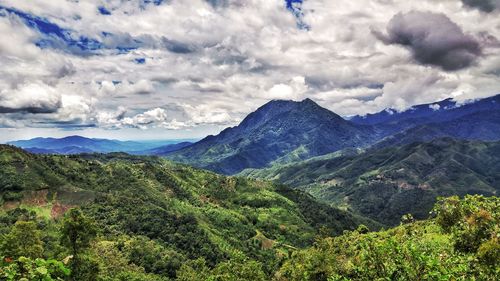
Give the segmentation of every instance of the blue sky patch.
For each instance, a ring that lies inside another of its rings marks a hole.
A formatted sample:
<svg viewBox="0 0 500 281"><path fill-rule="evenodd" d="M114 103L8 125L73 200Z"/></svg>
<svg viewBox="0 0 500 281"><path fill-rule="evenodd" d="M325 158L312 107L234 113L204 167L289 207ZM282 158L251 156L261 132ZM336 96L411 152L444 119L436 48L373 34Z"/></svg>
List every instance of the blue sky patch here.
<svg viewBox="0 0 500 281"><path fill-rule="evenodd" d="M302 8L302 6L303 0L285 0L286 7L295 17L297 21L297 27L304 30L310 30L310 26L304 21L304 14Z"/></svg>
<svg viewBox="0 0 500 281"><path fill-rule="evenodd" d="M0 10L4 10L21 18L27 26L39 32L42 38L35 43L38 47L43 48L65 49L67 51L79 53L86 52L90 52L102 48L102 44L98 40L83 36L74 37L71 30L63 28L51 22L47 19L29 14L15 9L7 8L0 6Z"/></svg>
<svg viewBox="0 0 500 281"><path fill-rule="evenodd" d="M45 48L60 49L64 51L78 55L90 55L97 54L96 51L108 48L105 44L96 39L80 35L81 36L76 35L74 30L63 28L56 24L45 18L36 16L19 10L0 6L0 16L7 16L7 13L16 15L30 28L37 31L40 35L40 37L35 43L36 46L43 49ZM134 40L135 45L127 46L119 46L114 48L118 54L124 54L137 49L142 42L138 40ZM99 12L105 16L112 13L103 7L99 7ZM104 37L115 36L111 33L103 31L102 34Z"/></svg>
<svg viewBox="0 0 500 281"><path fill-rule="evenodd" d="M146 63L146 59L144 58L137 58L133 60L138 64L144 64Z"/></svg>
<svg viewBox="0 0 500 281"><path fill-rule="evenodd" d="M148 4L153 3L154 5L158 5L156 6L163 4L161 3L165 1L163 0L144 0L144 2L143 0L144 4Z"/></svg>
<svg viewBox="0 0 500 281"><path fill-rule="evenodd" d="M99 13L102 15L111 15L111 12L103 6L99 6L98 9Z"/></svg>

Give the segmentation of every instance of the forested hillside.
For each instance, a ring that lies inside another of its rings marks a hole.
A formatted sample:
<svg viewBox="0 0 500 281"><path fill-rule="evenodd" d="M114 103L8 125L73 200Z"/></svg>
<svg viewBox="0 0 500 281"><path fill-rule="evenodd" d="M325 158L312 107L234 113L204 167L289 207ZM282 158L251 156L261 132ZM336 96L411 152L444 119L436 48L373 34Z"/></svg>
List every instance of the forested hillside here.
<svg viewBox="0 0 500 281"><path fill-rule="evenodd" d="M384 231L368 233L364 227L337 237L318 239L313 247L295 252L284 264L276 274L276 279L281 281L348 280L497 280L500 275L500 246L499 242L500 202L499 197L466 196L464 200L454 197L439 200L433 210L433 218L422 221L416 221L410 216L405 216L400 226Z"/></svg>
<svg viewBox="0 0 500 281"><path fill-rule="evenodd" d="M500 188L500 142L463 141L445 138L426 142L415 142L411 144L357 153L354 151L329 155L294 164L278 166L261 170L248 170L241 174L253 177L274 180L309 192L317 198L330 204L348 209L386 224L396 225L402 215L409 213L420 219L426 218L438 196L444 196L472 194L497 195Z"/></svg>
<svg viewBox="0 0 500 281"><path fill-rule="evenodd" d="M399 227L372 233L368 227L361 225L354 230L346 230L339 236L332 237L327 223L314 236L314 244L310 246L298 235L311 229L303 220L320 211L333 216L340 214L313 204L290 209L280 214L281 207L268 206L294 206L279 195L269 196L272 191L264 187L246 182L244 187L237 183L233 192L242 194L236 198L253 198L258 205L242 206L216 196L210 198L213 210L201 203L192 205L182 200L150 203L142 201L147 195L145 188L139 193L121 194L119 190L99 196L93 203L76 206L78 200L89 200L87 196L81 196L67 212L63 204L56 201L57 195L52 193L52 201L39 196L24 197L19 203L4 202L0 216L0 234L2 238L0 248L0 280L7 280L207 280L254 281L351 280L494 280L500 273L500 248L499 239L500 201L497 197L467 196L463 199L456 197L438 200L428 220L417 221L410 215L403 216ZM287 190L283 194L292 199L308 200L299 193ZM259 192L265 192L272 202L267 202L258 196ZM303 208L308 210L301 219L297 211ZM290 228L295 228L295 236L286 234ZM103 161L121 161L100 158ZM257 215L251 219L243 217ZM129 198L133 194L137 199Z"/></svg>
<svg viewBox="0 0 500 281"><path fill-rule="evenodd" d="M337 235L346 230L352 230L362 223L376 230L379 224L318 203L308 195L266 182L223 176L170 162L161 158L134 156L123 154L91 154L75 156L47 155L34 155L12 146L0 146L0 232L1 238L0 256L5 257L1 275L10 280L18 280L27 267L41 267L64 279L64 268L69 268L81 280L173 280L184 263L204 260L206 266L225 272L233 272L228 267L234 262L260 276L270 276L293 250L309 246L318 234Z"/></svg>

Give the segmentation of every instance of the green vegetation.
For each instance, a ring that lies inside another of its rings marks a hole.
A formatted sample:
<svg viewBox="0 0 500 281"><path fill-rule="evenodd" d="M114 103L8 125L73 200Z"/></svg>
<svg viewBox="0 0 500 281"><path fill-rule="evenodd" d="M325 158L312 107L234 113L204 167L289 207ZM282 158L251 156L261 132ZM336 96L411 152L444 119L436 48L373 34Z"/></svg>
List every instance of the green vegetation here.
<svg viewBox="0 0 500 281"><path fill-rule="evenodd" d="M71 156L34 155L10 146L0 146L0 236L1 280L17 280L24 278L31 280L171 280L178 278L187 280L201 271L191 269L196 266L217 280L268 280L293 251L310 246L318 235L339 235L345 230L354 230L361 222L373 229L380 227L377 223L316 202L309 196L279 185L236 177L227 177L181 165L174 164L164 159L123 154L102 154Z"/></svg>
<svg viewBox="0 0 500 281"><path fill-rule="evenodd" d="M466 196L464 200L454 197L439 200L434 209L436 218L404 224L386 231L367 233L361 230L351 231L337 237L318 239L313 247L294 252L275 275L277 280L291 281L296 280L495 280L500 274L500 246L499 242L500 202L499 197Z"/></svg>
<svg viewBox="0 0 500 281"><path fill-rule="evenodd" d="M333 206L339 207L380 222L386 225L397 225L403 215L410 213L417 219L425 219L439 196L445 196L473 194L482 194L488 196L497 195L500 187L500 142L463 141L446 138L423 143L418 142L407 145L367 151L363 153L339 153L318 157L307 161L260 170L247 170L241 175L277 181L308 192L318 199Z"/></svg>
<svg viewBox="0 0 500 281"><path fill-rule="evenodd" d="M372 233L379 225L370 220L318 203L309 195L278 185L235 177L226 177L180 165L158 158L132 156L124 154L68 156L33 155L9 146L2 146L0 151L1 195L14 193L16 200L4 196L0 216L0 280L47 280L152 281L185 280L230 281L271 280L278 281L313 280L492 280L500 274L499 239L500 199L496 197L468 196L439 199L429 220L416 221L411 214L403 215L401 226Z"/></svg>

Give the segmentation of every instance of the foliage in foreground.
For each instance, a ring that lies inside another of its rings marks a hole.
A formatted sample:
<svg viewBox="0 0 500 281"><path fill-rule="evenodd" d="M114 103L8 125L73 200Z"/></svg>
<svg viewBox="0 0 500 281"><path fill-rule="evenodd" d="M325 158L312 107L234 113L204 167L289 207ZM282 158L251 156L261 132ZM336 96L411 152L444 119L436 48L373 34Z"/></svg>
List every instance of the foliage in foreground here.
<svg viewBox="0 0 500 281"><path fill-rule="evenodd" d="M24 237L30 236L34 244L18 246L3 242L1 249L3 259L0 265L0 280L177 280L181 281L200 280L212 281L273 280L278 281L315 280L494 280L500 273L500 248L499 239L500 201L499 197L467 196L463 199L453 197L440 199L433 211L433 218L422 221L412 221L411 216L406 216L404 224L394 228L371 233L365 225L336 237L318 237L312 247L292 251L289 256L282 256L278 270L268 272L265 262L240 254L212 265L202 257L188 260L178 266L174 277L170 277L170 272L161 272L162 264L176 263L176 254L163 248L158 244L144 237L119 236L112 240L94 234L89 218L78 210L71 210L62 221L58 232L59 242L55 242L32 227L37 225L30 221L24 221L25 217L21 217L4 237L20 234L21 229L29 231L23 233ZM47 247L56 248L60 242L61 255L50 256ZM25 251L28 256L23 256L15 250ZM268 262L276 262L276 257L269 257ZM40 246L45 251L43 255L39 253Z"/></svg>
<svg viewBox="0 0 500 281"><path fill-rule="evenodd" d="M292 257L286 261L276 275L276 280L436 280L493 280L500 275L500 231L499 227L500 217L500 201L498 197L467 196L462 200L455 196L439 200L434 209L436 218L404 224L386 231L363 233L365 231L353 231L337 237L319 239L313 247L293 253Z"/></svg>

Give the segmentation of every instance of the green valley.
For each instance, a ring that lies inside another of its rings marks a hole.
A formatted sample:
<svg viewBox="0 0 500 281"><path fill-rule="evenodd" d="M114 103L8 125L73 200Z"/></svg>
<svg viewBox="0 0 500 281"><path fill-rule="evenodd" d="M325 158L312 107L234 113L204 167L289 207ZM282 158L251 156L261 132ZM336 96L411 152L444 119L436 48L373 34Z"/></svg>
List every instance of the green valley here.
<svg viewBox="0 0 500 281"><path fill-rule="evenodd" d="M241 173L243 175L277 181L308 192L323 202L346 209L388 225L398 224L402 215L410 213L418 219L423 219L427 217L438 196L464 195L469 194L497 195L500 188L500 142L465 141L446 138L426 142L416 142L406 145L366 151L348 151L322 156L301 162L258 170L247 170Z"/></svg>
<svg viewBox="0 0 500 281"><path fill-rule="evenodd" d="M0 280L88 280L111 281L139 280L218 281L385 280L494 280L500 273L500 201L498 197L474 196L439 198L427 219L418 221L410 214L404 215L398 227L378 230L379 224L317 202L309 195L280 185L237 177L226 177L153 157L133 156L125 154L92 154L76 156L35 155L9 146L1 146L0 155L2 186L2 208L0 212Z"/></svg>
<svg viewBox="0 0 500 281"><path fill-rule="evenodd" d="M182 265L189 261L202 260L212 269L235 259L253 267L263 276L270 276L293 250L309 246L319 234L337 235L346 230L354 230L360 223L376 230L380 225L374 222L316 202L312 197L279 185L237 177L228 177L170 162L160 158L119 154L91 154L75 156L49 155L35 155L10 146L0 146L1 214L2 255L8 260L26 258L47 258L61 261L71 256L72 250L60 243L62 231L68 218L68 210L81 210L81 215L92 221L95 228L94 242L86 246L82 254L87 268L101 267L101 271L91 270L84 273L100 280L155 280L175 278ZM30 246L12 249L8 237L13 235L28 223L41 247L34 252L26 251Z"/></svg>

